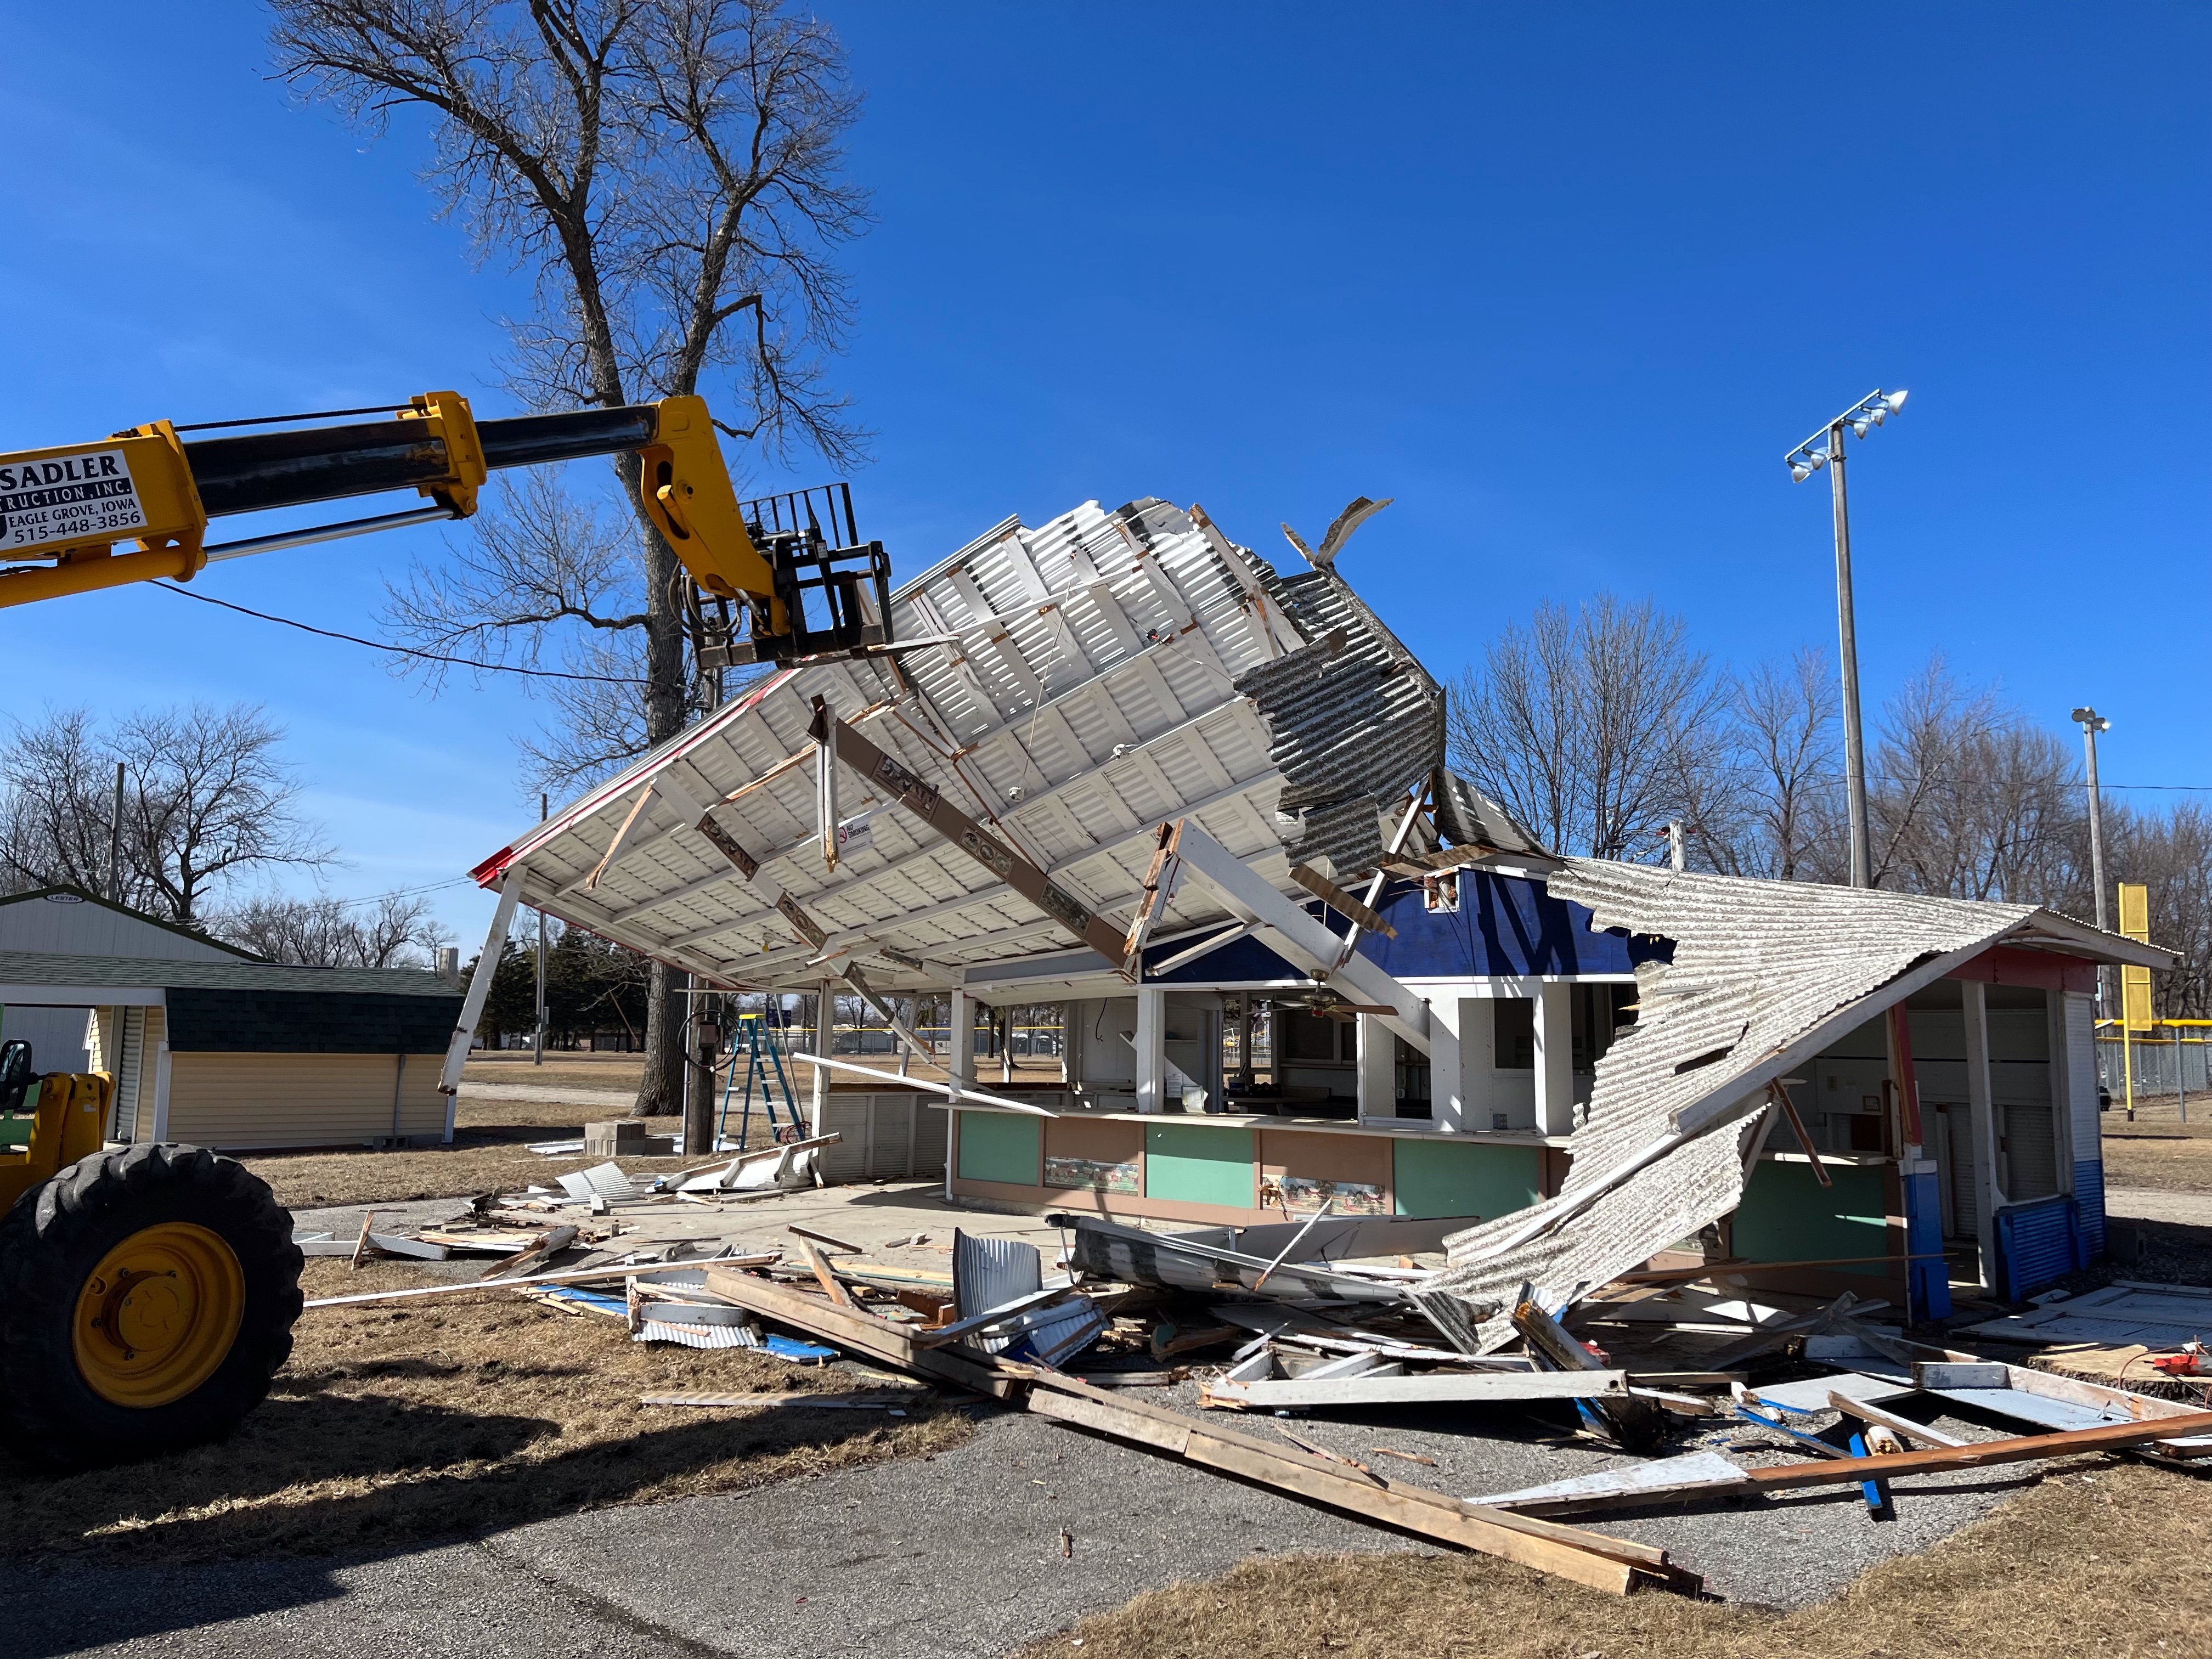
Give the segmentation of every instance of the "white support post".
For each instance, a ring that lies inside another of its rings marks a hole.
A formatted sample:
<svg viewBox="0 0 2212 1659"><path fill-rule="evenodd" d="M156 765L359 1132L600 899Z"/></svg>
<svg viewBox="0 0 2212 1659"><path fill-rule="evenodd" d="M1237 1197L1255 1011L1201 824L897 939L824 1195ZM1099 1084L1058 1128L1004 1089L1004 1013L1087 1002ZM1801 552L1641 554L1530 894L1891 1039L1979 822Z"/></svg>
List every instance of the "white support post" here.
<svg viewBox="0 0 2212 1659"><path fill-rule="evenodd" d="M1496 1036L1495 999L1485 997L1458 999L1457 1042L1459 1060L1455 1069L1456 1114L1449 1126L1462 1133L1490 1131L1495 1109ZM1447 1114L1437 1090L1432 1062L1431 1093L1438 1127L1446 1127Z"/></svg>
<svg viewBox="0 0 2212 1659"><path fill-rule="evenodd" d="M1570 1136L1575 1128L1571 1032L1573 986L1568 982L1549 980L1539 982L1534 1012L1536 1126L1545 1135Z"/></svg>
<svg viewBox="0 0 2212 1659"><path fill-rule="evenodd" d="M152 1139L156 1143L165 1143L168 1138L169 1112L172 1069L170 1048L166 1037L167 1024L164 1020L164 1037L159 1047L155 1066ZM447 1139L451 1139L452 1106L449 1099Z"/></svg>
<svg viewBox="0 0 2212 1659"><path fill-rule="evenodd" d="M836 981L824 980L818 986L815 1025L811 1045L812 1054L825 1059L832 1057L836 1027ZM817 1066L813 1069L810 1108L810 1136L818 1136L825 1133L831 1077L830 1067Z"/></svg>
<svg viewBox="0 0 2212 1659"><path fill-rule="evenodd" d="M1363 1120L1395 1119L1397 1111L1395 1049L1395 1037L1376 1017L1363 1013L1357 1015L1357 1086L1358 1114Z"/></svg>
<svg viewBox="0 0 2212 1659"><path fill-rule="evenodd" d="M1137 1018L1134 1042L1135 1057L1134 1075L1137 1110L1140 1113L1155 1114L1164 1111L1167 1093L1165 1042L1165 990L1140 986L1136 989Z"/></svg>
<svg viewBox="0 0 2212 1659"><path fill-rule="evenodd" d="M2076 1099L2073 1086L2063 991L2052 990L2045 992L2047 1074L2052 1107L2051 1127L2059 1193L2071 1196L2075 1191L2075 1115L2085 1109L2095 1121L2094 1096L2085 1104ZM2186 1061L2177 1030L2175 1049L2177 1068ZM2177 1085L2185 1086L2185 1077L2177 1069Z"/></svg>
<svg viewBox="0 0 2212 1659"><path fill-rule="evenodd" d="M1468 999L1453 999L1441 1006L1430 1006L1431 1122L1435 1128L1457 1133L1476 1126L1467 1095L1465 1048L1469 1018L1478 1017L1484 1020L1482 1042L1487 1045L1487 1004Z"/></svg>
<svg viewBox="0 0 2212 1659"><path fill-rule="evenodd" d="M1973 1181L1979 1279L1984 1290L1996 1289L1995 1212L2002 1199L1987 1031L1985 988L1980 981L1961 981L1967 1091L1974 1164Z"/></svg>
<svg viewBox="0 0 2212 1659"><path fill-rule="evenodd" d="M458 1085L501 957L503 946L520 893L522 870L518 865L510 868L502 882L493 919L466 992L459 1019L449 1045L437 1087L448 1097L444 1140L450 1144L454 1136Z"/></svg>
<svg viewBox="0 0 2212 1659"><path fill-rule="evenodd" d="M947 1099L957 1103L962 1089L975 1085L973 1070L973 1036L974 1004L963 989L956 988L951 991L949 1000L949 1034L947 1066L951 1091Z"/></svg>

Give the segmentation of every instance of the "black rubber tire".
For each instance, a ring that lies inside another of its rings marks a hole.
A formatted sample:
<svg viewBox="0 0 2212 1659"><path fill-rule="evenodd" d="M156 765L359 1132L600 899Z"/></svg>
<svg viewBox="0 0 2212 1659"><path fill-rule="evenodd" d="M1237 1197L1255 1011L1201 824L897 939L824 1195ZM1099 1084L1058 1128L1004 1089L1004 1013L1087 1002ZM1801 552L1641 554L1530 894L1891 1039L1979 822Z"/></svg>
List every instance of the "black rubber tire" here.
<svg viewBox="0 0 2212 1659"><path fill-rule="evenodd" d="M22 1194L0 1221L0 1419L9 1449L35 1465L66 1468L130 1461L223 1437L265 1397L274 1374L290 1354L292 1327L301 1310L301 1251L292 1241L292 1218L262 1180L235 1161L198 1146L142 1145L90 1155ZM221 1236L235 1255L244 1276L245 1302L240 1328L228 1356L204 1384L179 1400L149 1409L118 1406L88 1386L74 1358L70 1324L81 1287L106 1254L134 1232L161 1222L193 1222Z"/></svg>

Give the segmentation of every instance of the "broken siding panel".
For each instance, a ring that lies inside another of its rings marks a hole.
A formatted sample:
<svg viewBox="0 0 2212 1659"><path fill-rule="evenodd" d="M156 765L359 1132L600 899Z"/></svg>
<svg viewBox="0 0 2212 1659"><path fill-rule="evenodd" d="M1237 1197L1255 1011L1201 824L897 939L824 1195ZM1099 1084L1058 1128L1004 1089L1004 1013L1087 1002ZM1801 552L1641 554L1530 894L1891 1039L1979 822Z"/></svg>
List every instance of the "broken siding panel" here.
<svg viewBox="0 0 2212 1659"><path fill-rule="evenodd" d="M387 1139L393 1134L395 1086L399 1090L399 1135L442 1135L446 1098L435 1087L443 1055L434 1053L408 1055L403 1083L395 1054L172 1054L168 1131L171 1139L222 1149L340 1144Z"/></svg>

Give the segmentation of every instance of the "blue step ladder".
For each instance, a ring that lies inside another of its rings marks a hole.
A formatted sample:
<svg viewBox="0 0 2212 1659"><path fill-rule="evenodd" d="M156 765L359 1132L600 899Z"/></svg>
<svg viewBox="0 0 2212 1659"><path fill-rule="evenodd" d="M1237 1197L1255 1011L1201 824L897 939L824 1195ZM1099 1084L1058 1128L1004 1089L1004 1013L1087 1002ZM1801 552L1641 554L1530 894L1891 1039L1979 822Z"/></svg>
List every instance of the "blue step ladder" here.
<svg viewBox="0 0 2212 1659"><path fill-rule="evenodd" d="M737 1056L743 1052L746 1060L738 1147L742 1148L747 1135L757 1086L769 1124L772 1141L781 1142L804 1139L803 1119L786 1069L778 1026L769 1023L765 1014L741 1013L730 1039L731 1064L715 1138L718 1149L726 1139L727 1117L738 1079ZM776 1094L780 1090L786 1121L779 1121Z"/></svg>

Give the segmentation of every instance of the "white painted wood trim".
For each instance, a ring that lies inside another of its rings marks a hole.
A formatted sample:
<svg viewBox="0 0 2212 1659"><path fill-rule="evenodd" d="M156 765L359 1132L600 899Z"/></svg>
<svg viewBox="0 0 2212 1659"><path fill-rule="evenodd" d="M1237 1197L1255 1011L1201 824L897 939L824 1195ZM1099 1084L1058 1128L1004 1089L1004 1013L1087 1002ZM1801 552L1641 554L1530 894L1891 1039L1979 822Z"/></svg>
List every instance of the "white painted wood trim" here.
<svg viewBox="0 0 2212 1659"><path fill-rule="evenodd" d="M438 1085L452 1102L499 963L501 954L521 890L523 866L519 863L511 867L502 881L498 902L464 1001L464 1006L448 1048ZM454 1107L449 1103L445 1138L450 1143L453 1134Z"/></svg>
<svg viewBox="0 0 2212 1659"><path fill-rule="evenodd" d="M1534 1000L1535 1099L1538 1132L1549 1135L1571 1135L1576 1126L1571 1045L1572 987L1566 981L1547 979L1540 982Z"/></svg>
<svg viewBox="0 0 2212 1659"><path fill-rule="evenodd" d="M164 1024L164 1038L159 1048L156 1059L155 1105L153 1118L152 1139L156 1143L167 1141L171 1085L171 1052L166 1038L166 1019Z"/></svg>
<svg viewBox="0 0 2212 1659"><path fill-rule="evenodd" d="M1137 1018L1133 1042L1135 1052L1134 1081L1137 1105L1139 1114L1164 1113L1167 1092L1167 1062L1165 1054L1165 990L1140 985L1135 992Z"/></svg>
<svg viewBox="0 0 2212 1659"><path fill-rule="evenodd" d="M1984 1289L1995 1289L1994 1265L1996 1257L1995 1213L2002 1198L1998 1179L1992 1086L1990 1069L1984 986L1978 980L1960 982L1966 1059L1966 1075L1972 1153L1979 1281Z"/></svg>

